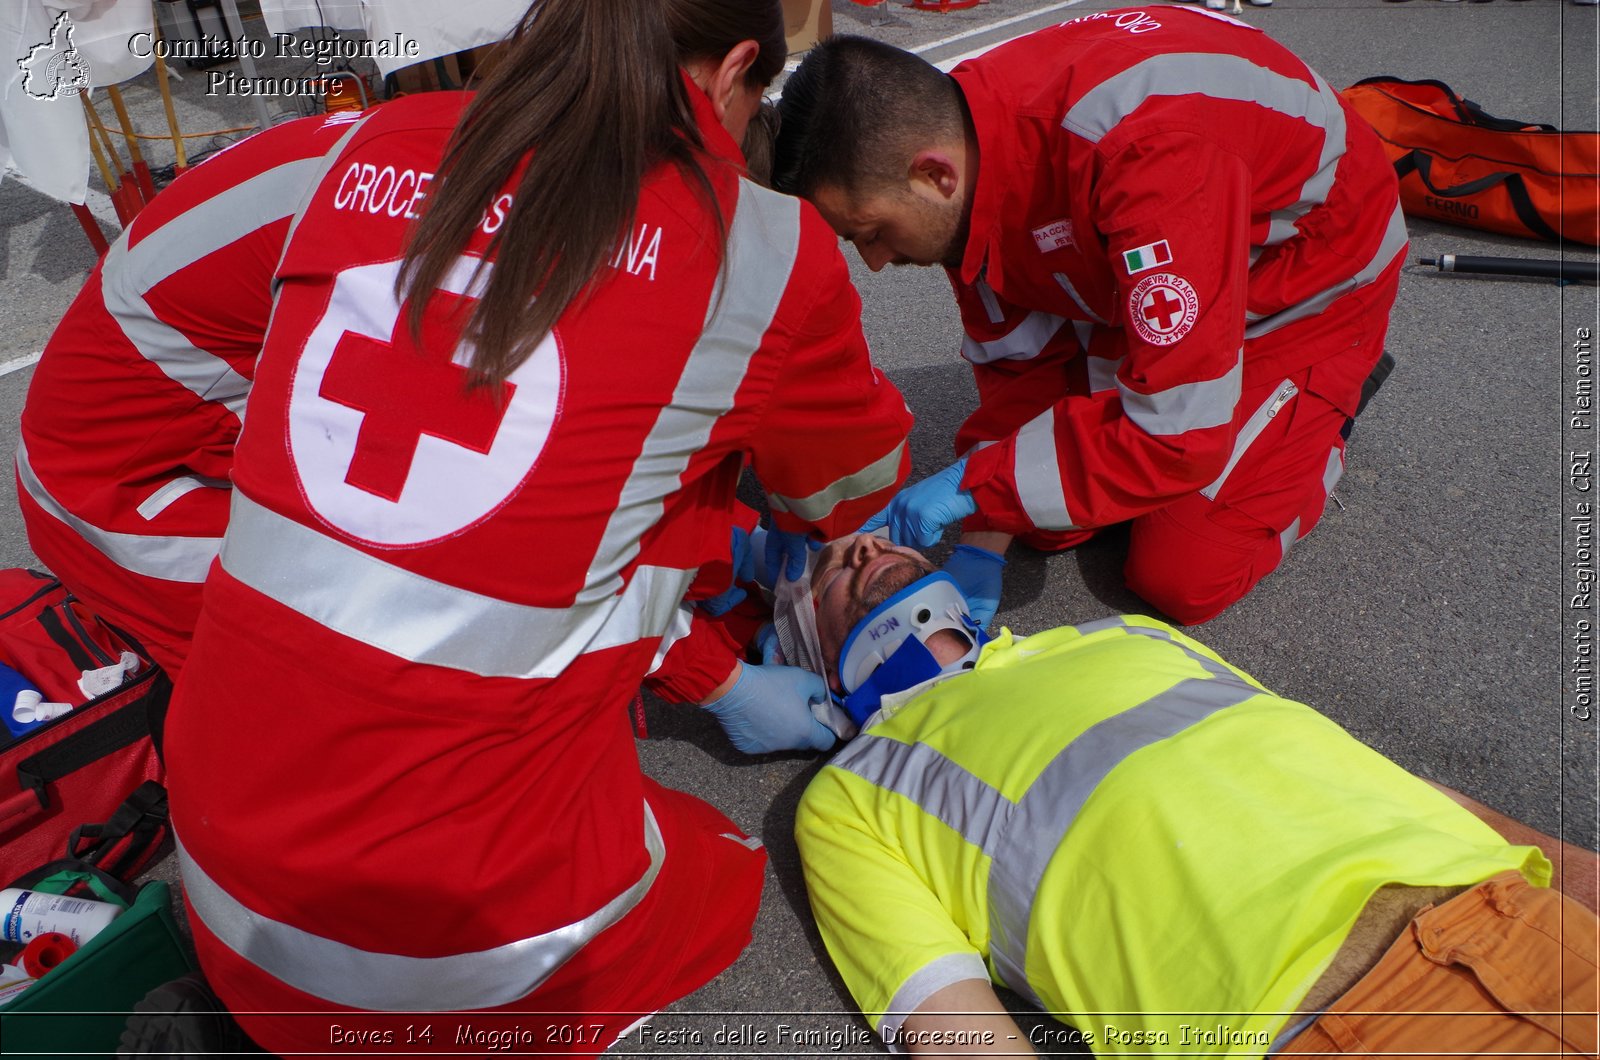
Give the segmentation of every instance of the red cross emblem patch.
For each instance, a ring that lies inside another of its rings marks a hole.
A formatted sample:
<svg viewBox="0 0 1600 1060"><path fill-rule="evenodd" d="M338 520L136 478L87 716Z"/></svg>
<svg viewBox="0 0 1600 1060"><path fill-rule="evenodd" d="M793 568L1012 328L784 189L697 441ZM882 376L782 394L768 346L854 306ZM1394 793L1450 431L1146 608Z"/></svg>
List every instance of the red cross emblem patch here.
<svg viewBox="0 0 1600 1060"><path fill-rule="evenodd" d="M558 416L563 368L554 332L495 390L466 387L472 346L459 338L475 301L469 288L476 259L461 258L429 300L418 341L414 341L393 289L399 261L352 267L337 276L327 308L307 339L294 372L289 409L289 450L306 502L322 521L368 544L395 547L420 545L455 534L488 517L517 492L534 467Z"/></svg>
<svg viewBox="0 0 1600 1060"><path fill-rule="evenodd" d="M1129 316L1134 329L1145 342L1153 345L1168 346L1180 341L1192 327L1198 315L1199 299L1192 285L1182 277L1169 273L1157 273L1143 279L1130 291L1128 307Z"/></svg>

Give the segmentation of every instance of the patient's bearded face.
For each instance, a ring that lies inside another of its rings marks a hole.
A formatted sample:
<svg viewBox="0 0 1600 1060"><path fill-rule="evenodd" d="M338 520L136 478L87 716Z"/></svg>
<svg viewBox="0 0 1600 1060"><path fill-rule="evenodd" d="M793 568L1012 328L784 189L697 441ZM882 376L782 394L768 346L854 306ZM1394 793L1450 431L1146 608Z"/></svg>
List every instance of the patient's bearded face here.
<svg viewBox="0 0 1600 1060"><path fill-rule="evenodd" d="M933 571L933 565L916 550L893 545L886 540L870 534L859 534L833 541L818 555L812 576L812 594L817 610L818 635L830 675L836 671L841 647L850 630L869 612L895 593Z"/></svg>

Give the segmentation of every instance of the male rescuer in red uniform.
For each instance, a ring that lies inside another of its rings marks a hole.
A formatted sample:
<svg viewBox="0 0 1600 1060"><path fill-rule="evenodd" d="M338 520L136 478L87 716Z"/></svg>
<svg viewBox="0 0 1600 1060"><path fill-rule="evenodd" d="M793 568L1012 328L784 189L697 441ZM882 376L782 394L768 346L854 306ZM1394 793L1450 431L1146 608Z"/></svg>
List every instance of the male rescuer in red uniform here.
<svg viewBox="0 0 1600 1060"><path fill-rule="evenodd" d="M808 205L742 181L736 139L785 52L777 3L541 0L511 40L507 60L471 100L448 94L402 98L374 110L338 156L305 205L277 272L279 292L235 458L233 512L166 730L173 818L197 949L209 982L263 1048L326 1051L333 1028L404 1028L411 1015L375 1025L349 1013L551 1012L536 1047L587 1053L728 965L748 940L765 862L758 846L708 805L642 777L625 709L684 602L725 588L736 480L747 456L785 531L841 535L885 505L906 473L910 413L869 361L854 293L832 232ZM618 139L608 124L567 120L576 109L617 110L604 88L648 95L660 105L626 125L678 154L651 158L627 194L627 238L605 250L578 299L555 299L559 320L490 375L464 328L512 275L512 321L530 313L527 255L548 243L502 235L573 218L519 208L555 185L572 204L591 189L561 184ZM744 33L708 56L698 6L762 24L759 53ZM420 329L407 326L412 288L399 278L408 252L443 254L444 273L421 287ZM434 1016L435 1035L494 1023ZM432 175L415 229L406 212L424 173ZM437 217L469 222L440 240L425 237ZM643 47L666 18L674 40ZM580 45L588 66L559 61ZM489 174L484 195L460 189Z"/></svg>
<svg viewBox="0 0 1600 1060"><path fill-rule="evenodd" d="M1005 44L945 75L911 54L861 38L835 38L813 50L785 85L774 175L777 188L808 197L873 270L889 263L943 264L954 286L982 403L956 436L957 462L900 493L884 516L896 542L926 547L959 520L968 545L949 566L986 623L998 602L1001 556L1013 536L1043 549L1068 548L1109 524L1133 522L1126 576L1130 588L1181 623L1204 622L1240 598L1314 526L1344 465L1345 436L1380 354L1407 241L1393 175L1374 135L1320 75L1256 28L1197 9L1162 7L1094 13Z"/></svg>
<svg viewBox="0 0 1600 1060"><path fill-rule="evenodd" d="M18 497L32 550L73 592L100 614L133 634L175 678L187 654L200 604L200 590L227 523L233 450L272 305L271 279L299 204L315 181L324 156L360 116L349 112L289 122L259 133L189 169L138 215L95 268L49 340L31 381L16 459Z"/></svg>

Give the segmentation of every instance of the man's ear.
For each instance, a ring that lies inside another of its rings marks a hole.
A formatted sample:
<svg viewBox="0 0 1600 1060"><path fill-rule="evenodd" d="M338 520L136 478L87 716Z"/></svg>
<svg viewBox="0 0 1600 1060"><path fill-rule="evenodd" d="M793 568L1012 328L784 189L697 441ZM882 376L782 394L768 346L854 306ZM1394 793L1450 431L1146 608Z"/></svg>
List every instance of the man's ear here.
<svg viewBox="0 0 1600 1060"><path fill-rule="evenodd" d="M745 83L747 75L760 52L760 47L754 39L738 42L710 72L709 83L704 86L718 120L723 121L728 110L732 105L738 91Z"/></svg>
<svg viewBox="0 0 1600 1060"><path fill-rule="evenodd" d="M931 195L943 200L953 199L959 192L961 180L961 165L953 152L942 148L928 148L917 152L912 158L908 171L909 181L913 189L925 195Z"/></svg>

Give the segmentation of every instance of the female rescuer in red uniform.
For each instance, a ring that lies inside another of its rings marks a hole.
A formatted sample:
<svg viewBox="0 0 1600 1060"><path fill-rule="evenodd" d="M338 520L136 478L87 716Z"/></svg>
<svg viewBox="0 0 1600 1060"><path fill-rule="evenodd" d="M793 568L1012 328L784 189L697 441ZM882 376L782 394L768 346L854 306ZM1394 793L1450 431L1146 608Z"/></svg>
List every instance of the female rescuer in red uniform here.
<svg viewBox="0 0 1600 1060"><path fill-rule="evenodd" d="M709 806L641 776L626 709L680 603L726 587L736 478L748 457L784 531L842 535L883 506L906 474L909 415L898 392L872 368L837 239L811 207L744 180L736 142L786 53L778 0L539 0L522 20L500 68L476 95L411 96L376 108L335 158L295 222L277 277L279 292L236 453L233 510L168 726L171 805L198 952L212 986L261 1045L273 1051L329 1049L333 1031L381 1025L348 1012L554 1012L545 1033L518 1019L540 1048L589 1052L726 967L747 942L761 887L761 847ZM496 1028L490 1019L431 1016L434 1035Z"/></svg>

